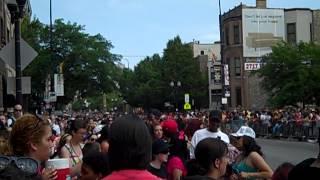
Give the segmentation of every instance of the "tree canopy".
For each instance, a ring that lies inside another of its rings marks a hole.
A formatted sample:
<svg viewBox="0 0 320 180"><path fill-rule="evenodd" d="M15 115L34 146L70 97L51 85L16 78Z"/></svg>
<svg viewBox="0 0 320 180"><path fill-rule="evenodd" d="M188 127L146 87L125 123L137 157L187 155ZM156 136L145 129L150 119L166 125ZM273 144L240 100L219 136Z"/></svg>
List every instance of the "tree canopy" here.
<svg viewBox="0 0 320 180"><path fill-rule="evenodd" d="M190 93L190 99L194 99L195 104L198 108L207 106L208 102L207 93L208 85L206 73L201 73L200 70L199 63L193 58L193 54L191 46L182 42L179 36L178 36L173 39L168 41L166 48L164 49L164 53L162 57L155 53L152 57L147 57L144 59L136 66L132 75L133 79L129 88L131 93L129 100L130 104L147 108L156 108L163 109L166 102L180 109L183 109L184 99L184 93ZM177 86L177 81L181 81L181 87ZM171 87L169 82L173 82L176 86Z"/></svg>
<svg viewBox="0 0 320 180"><path fill-rule="evenodd" d="M119 99L119 102L124 100L133 106L139 107L163 109L166 102L178 106L175 108L183 109L184 99L184 93L190 94L190 101L193 99L197 108L208 107L208 87L207 74L200 72L199 64L193 57L192 47L188 44L182 43L179 36L169 40L162 56L155 54L142 60L133 70L126 68L121 68L116 65L119 61L121 57L110 52L112 46L111 42L105 39L101 34L91 35L85 32L85 27L74 23L66 22L62 19L58 19L54 22L52 32L52 42L50 39L50 26L42 23L36 17L31 21L27 19L23 22L22 29L22 36L39 54L37 58L24 70L23 74L32 77L32 101L37 102L42 101L45 88L45 83L49 74L56 73L62 71L64 78L65 96L59 99L59 103L64 104L72 102L78 109L83 107L84 102L88 102L90 107L95 108L102 107L103 97L118 97L108 99ZM80 102L73 102L76 95ZM169 82L174 82L175 86L171 87ZM177 86L177 81L181 81L181 86Z"/></svg>
<svg viewBox="0 0 320 180"><path fill-rule="evenodd" d="M259 76L263 78L262 86L266 89L270 96L269 101L271 105L279 107L287 105L297 105L297 103L310 104L315 103L319 105L320 101L319 91L320 87L320 48L319 44L309 43L300 43L296 45L290 44L283 42L274 47L272 53L269 54L263 57L264 66L257 72Z"/></svg>
<svg viewBox="0 0 320 180"><path fill-rule="evenodd" d="M114 46L100 34L90 35L84 32L84 27L75 23L66 22L62 19L58 19L53 23L52 37L52 41L50 41L50 29L49 25L43 24L36 18L31 21L29 20L25 20L22 25L22 36L39 54L37 58L25 69L24 74L32 77L32 89L33 97L38 97L43 94L46 79L50 73L57 73L60 66L65 80L65 95L62 101L65 104L73 100L76 93L82 98L95 96L99 96L114 89L115 85L113 78L113 74L117 72L119 68L116 67L115 63L120 58L109 51Z"/></svg>

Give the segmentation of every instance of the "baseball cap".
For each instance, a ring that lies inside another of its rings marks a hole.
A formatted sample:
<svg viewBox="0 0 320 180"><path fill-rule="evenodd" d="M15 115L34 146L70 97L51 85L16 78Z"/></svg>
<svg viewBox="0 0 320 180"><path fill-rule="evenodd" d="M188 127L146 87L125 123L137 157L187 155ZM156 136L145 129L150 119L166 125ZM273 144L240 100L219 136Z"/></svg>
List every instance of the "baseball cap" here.
<svg viewBox="0 0 320 180"><path fill-rule="evenodd" d="M236 133L232 133L231 135L236 137L247 136L254 138L256 137L256 135L253 129L247 126L242 126Z"/></svg>
<svg viewBox="0 0 320 180"><path fill-rule="evenodd" d="M152 154L156 154L154 155L161 153L167 153L169 150L169 146L165 141L161 139L158 139L154 141L152 145Z"/></svg>
<svg viewBox="0 0 320 180"><path fill-rule="evenodd" d="M167 133L171 133L173 134L178 132L178 126L175 120L171 119L168 119L164 120L161 124L161 125L164 131L169 132Z"/></svg>
<svg viewBox="0 0 320 180"><path fill-rule="evenodd" d="M221 122L220 121L222 117L222 115L221 111L217 110L214 110L210 112L209 117L209 121L217 122Z"/></svg>

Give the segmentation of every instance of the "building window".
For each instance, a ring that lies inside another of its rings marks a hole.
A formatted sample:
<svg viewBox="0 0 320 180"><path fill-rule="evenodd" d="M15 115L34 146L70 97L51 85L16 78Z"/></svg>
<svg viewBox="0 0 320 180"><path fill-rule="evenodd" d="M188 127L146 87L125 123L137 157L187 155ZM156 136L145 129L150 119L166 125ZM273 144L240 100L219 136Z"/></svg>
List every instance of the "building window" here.
<svg viewBox="0 0 320 180"><path fill-rule="evenodd" d="M225 33L226 45L229 45L229 29L227 26L225 29Z"/></svg>
<svg viewBox="0 0 320 180"><path fill-rule="evenodd" d="M0 23L0 29L1 27L0 32L1 30L0 34L1 46L1 48L3 44L4 46L5 40L5 31L3 18L1 16Z"/></svg>
<svg viewBox="0 0 320 180"><path fill-rule="evenodd" d="M214 71L214 67L211 67L210 70L210 76L212 83L214 80L214 76L215 72Z"/></svg>
<svg viewBox="0 0 320 180"><path fill-rule="evenodd" d="M7 28L7 42L11 41L10 40L10 32Z"/></svg>
<svg viewBox="0 0 320 180"><path fill-rule="evenodd" d="M236 106L242 106L242 98L241 91L241 87L236 87Z"/></svg>
<svg viewBox="0 0 320 180"><path fill-rule="evenodd" d="M240 44L240 30L239 25L234 25L233 29L234 31L234 44Z"/></svg>
<svg viewBox="0 0 320 180"><path fill-rule="evenodd" d="M235 76L241 76L241 67L240 58L238 57L237 56L234 60L235 64L234 68L235 66Z"/></svg>
<svg viewBox="0 0 320 180"><path fill-rule="evenodd" d="M202 55L204 55L204 51L203 50L199 53Z"/></svg>
<svg viewBox="0 0 320 180"><path fill-rule="evenodd" d="M313 42L313 25L314 24L310 23L310 42Z"/></svg>
<svg viewBox="0 0 320 180"><path fill-rule="evenodd" d="M287 24L287 39L288 43L295 44L296 44L296 24L294 23L291 23Z"/></svg>

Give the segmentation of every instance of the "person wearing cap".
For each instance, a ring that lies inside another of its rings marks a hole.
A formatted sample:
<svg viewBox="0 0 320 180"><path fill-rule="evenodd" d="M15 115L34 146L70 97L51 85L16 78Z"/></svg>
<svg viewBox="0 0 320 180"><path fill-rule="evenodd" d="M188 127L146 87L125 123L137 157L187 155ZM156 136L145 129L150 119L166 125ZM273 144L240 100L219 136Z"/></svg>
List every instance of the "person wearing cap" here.
<svg viewBox="0 0 320 180"><path fill-rule="evenodd" d="M209 123L207 128L201 129L196 131L193 136L191 142L190 152L190 156L191 158L195 158L194 151L195 148L198 143L199 142L204 139L210 137L214 138L218 138L225 142L225 143L229 144L230 142L228 135L220 131L220 126L222 115L221 111L215 110L214 110L210 112L209 117Z"/></svg>
<svg viewBox="0 0 320 180"><path fill-rule="evenodd" d="M161 139L158 139L154 141L152 145L152 160L149 164L147 168L148 171L154 175L160 178L165 179L167 178L167 175L165 163L167 162L169 153L169 146L165 141Z"/></svg>
<svg viewBox="0 0 320 180"><path fill-rule="evenodd" d="M237 158L232 168L236 174L232 176L236 179L238 178L243 179L268 179L272 178L273 172L269 165L266 162L263 157L263 154L260 146L256 144L255 138L256 136L254 130L251 128L246 126L242 126L236 133L230 134L237 138L237 142L235 146L242 152Z"/></svg>

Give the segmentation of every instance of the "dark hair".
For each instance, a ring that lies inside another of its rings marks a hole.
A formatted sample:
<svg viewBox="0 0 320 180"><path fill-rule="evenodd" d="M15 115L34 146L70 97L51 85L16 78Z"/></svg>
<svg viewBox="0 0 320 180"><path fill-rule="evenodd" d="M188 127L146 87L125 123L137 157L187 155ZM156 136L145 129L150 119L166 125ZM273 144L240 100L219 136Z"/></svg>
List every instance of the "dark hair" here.
<svg viewBox="0 0 320 180"><path fill-rule="evenodd" d="M211 132L216 132L218 129L219 128L222 116L222 115L221 111L215 110L214 110L210 112L209 117L209 124L207 129Z"/></svg>
<svg viewBox="0 0 320 180"><path fill-rule="evenodd" d="M87 127L87 125L88 121L81 119L78 119L70 121L69 134L73 135L72 134L72 132L76 132L80 129L86 129Z"/></svg>
<svg viewBox="0 0 320 180"><path fill-rule="evenodd" d="M111 170L132 169L145 169L151 160L152 150L152 140L148 129L143 120L138 117L134 115L128 115L117 118L112 124L110 128L110 136L109 141L110 147L109 152L110 166Z"/></svg>
<svg viewBox="0 0 320 180"><path fill-rule="evenodd" d="M196 160L200 165L201 169L199 169L199 174L202 175L206 174L209 171L212 164L216 159L220 159L221 158L228 153L228 148L226 143L225 143L221 140L217 138L205 138L198 143L195 149L195 156Z"/></svg>
<svg viewBox="0 0 320 180"><path fill-rule="evenodd" d="M252 152L256 152L262 156L263 156L263 152L262 154L261 148L256 142L253 137L246 136L241 137L243 138L243 148L244 156L246 157Z"/></svg>
<svg viewBox="0 0 320 180"><path fill-rule="evenodd" d="M272 180L287 180L288 178L289 173L292 169L294 166L293 164L286 162L282 164L275 170L275 171L272 177Z"/></svg>
<svg viewBox="0 0 320 180"><path fill-rule="evenodd" d="M99 153L100 151L100 144L96 142L92 142L94 143L86 143L83 148L82 150L83 156L84 156L91 153Z"/></svg>
<svg viewBox="0 0 320 180"><path fill-rule="evenodd" d="M97 139L97 142L102 143L104 141L108 141L109 137L109 127L110 126L106 125L101 129L100 133L100 137Z"/></svg>
<svg viewBox="0 0 320 180"><path fill-rule="evenodd" d="M189 160L190 153L187 146L187 141L178 139L178 136L172 136L170 140L170 145L169 149L170 153L170 159L173 156L177 156L184 162L188 160Z"/></svg>
<svg viewBox="0 0 320 180"><path fill-rule="evenodd" d="M89 153L85 155L84 154L83 161L83 165L85 165L89 167L95 174L101 174L103 178L104 177L108 175L109 173L110 175L110 169L108 155L106 154L100 153L102 152L99 152L95 153Z"/></svg>

